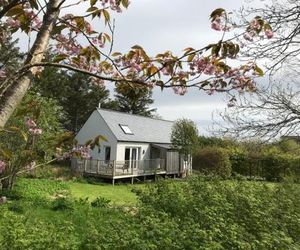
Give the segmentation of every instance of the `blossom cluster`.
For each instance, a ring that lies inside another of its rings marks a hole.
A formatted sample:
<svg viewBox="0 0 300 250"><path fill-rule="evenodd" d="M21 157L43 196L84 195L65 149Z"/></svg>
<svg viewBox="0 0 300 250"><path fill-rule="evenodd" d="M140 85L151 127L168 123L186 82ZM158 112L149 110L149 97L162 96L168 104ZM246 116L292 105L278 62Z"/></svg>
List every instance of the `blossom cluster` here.
<svg viewBox="0 0 300 250"><path fill-rule="evenodd" d="M56 148L56 155L55 155L58 160L61 160L70 158L74 156L78 156L84 159L89 159L91 156L91 149L89 145L87 146L78 146L74 147L68 152L66 152L62 153L62 149L60 148Z"/></svg>
<svg viewBox="0 0 300 250"><path fill-rule="evenodd" d="M27 118L25 123L28 129L30 134L34 135L38 135L42 134L42 129L38 128L35 122L31 118Z"/></svg>
<svg viewBox="0 0 300 250"><path fill-rule="evenodd" d="M84 159L89 159L91 156L91 149L89 145L87 146L78 146L73 148L71 152L72 155L77 154L79 154L80 157Z"/></svg>
<svg viewBox="0 0 300 250"><path fill-rule="evenodd" d="M5 22L5 25L10 29L15 30L20 28L22 24L20 20L29 24L30 30L38 30L41 28L42 24L42 22L37 13L34 12L29 2L25 2L23 5L23 11L19 18L8 17Z"/></svg>
<svg viewBox="0 0 300 250"><path fill-rule="evenodd" d="M101 1L103 8L110 8L110 9L119 13L123 12L122 11L120 4L120 1L118 0L101 0ZM128 3L129 5L129 0Z"/></svg>
<svg viewBox="0 0 300 250"><path fill-rule="evenodd" d="M228 31L232 28L230 24L229 24L227 19L226 14L227 13L223 12L219 15L216 15L211 23L211 28L217 31Z"/></svg>
<svg viewBox="0 0 300 250"><path fill-rule="evenodd" d="M257 36L262 32L264 32L264 37L265 35L267 39L269 39L273 38L274 35L272 30L270 26L261 19L259 18L255 18L250 22L249 26L243 36L245 40L250 41L252 42L256 36Z"/></svg>

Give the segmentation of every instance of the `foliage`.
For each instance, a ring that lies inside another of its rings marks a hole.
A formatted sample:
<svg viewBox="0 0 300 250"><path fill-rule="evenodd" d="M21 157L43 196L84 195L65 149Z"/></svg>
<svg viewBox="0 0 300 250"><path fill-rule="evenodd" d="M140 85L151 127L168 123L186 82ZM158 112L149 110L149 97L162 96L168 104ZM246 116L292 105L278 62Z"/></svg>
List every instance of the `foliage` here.
<svg viewBox="0 0 300 250"><path fill-rule="evenodd" d="M78 73L72 74L67 74L52 67L45 69L40 76L35 79L34 84L34 91L45 97L51 98L57 101L57 102L63 109L64 115L61 120L62 126L66 129L76 133L81 128L88 118L91 113L97 108L100 102L102 107L111 107L112 100L111 102L108 98L110 92L102 86L97 86L91 82L91 78L83 74Z"/></svg>
<svg viewBox="0 0 300 250"><path fill-rule="evenodd" d="M94 207L107 207L108 205L111 201L105 198L101 197L97 197L96 199L91 202L91 206Z"/></svg>
<svg viewBox="0 0 300 250"><path fill-rule="evenodd" d="M172 128L171 139L172 147L176 150L177 150L182 154L186 156L193 153L195 150L197 146L198 140L198 130L196 124L192 121L188 119L180 119L175 122L175 123Z"/></svg>
<svg viewBox="0 0 300 250"><path fill-rule="evenodd" d="M227 178L231 176L231 163L227 151L221 148L213 147L208 147L198 151L198 152L194 154L193 159L193 169L198 170L205 174L210 175L215 175L220 176L224 178Z"/></svg>
<svg viewBox="0 0 300 250"><path fill-rule="evenodd" d="M32 39L32 45L28 54L23 61L22 69L12 78L5 79L4 83L9 85L9 91L2 91L0 102L4 109L0 113L0 126L4 126L8 118L26 93L30 86L32 75L38 75L45 67L54 66L65 70L83 73L92 76L93 82L97 85L102 85L107 81L116 83L125 82L129 85L136 84L146 87L172 88L176 94L184 95L189 87L195 87L210 94L219 91L252 91L256 89L254 79L257 75L262 76L263 72L255 62L241 63L235 63L240 50L240 43L266 38L270 40L273 36L271 25L260 17L256 17L244 26L243 41L239 39L240 35L224 39L225 33L237 27L224 9L220 8L213 11L210 16L211 28L220 32L220 40L200 48L185 48L180 55L176 55L169 51L163 52L154 56L148 55L144 48L135 44L127 54L114 51L114 25L111 21L111 12L121 12L129 6L129 0L105 0L81 1L65 6L65 0L52 0L48 3L40 3L36 0L17 0L10 2L3 0L0 9L0 41L5 41L7 35L25 33ZM54 50L54 59L47 60L44 56L50 45ZM93 19L103 21L105 27L100 30L94 26ZM75 5L80 12L75 16L69 12ZM22 91L18 87L24 85ZM0 72L5 74L5 68ZM64 11L60 11L63 7Z"/></svg>
<svg viewBox="0 0 300 250"><path fill-rule="evenodd" d="M144 86L136 85L131 84L129 87L126 83L119 83L115 89L116 93L115 98L116 98L117 110L119 110L123 112L141 115L151 117L156 110L157 109L150 109L149 105L153 104L154 100L152 98L152 90L149 88Z"/></svg>
<svg viewBox="0 0 300 250"><path fill-rule="evenodd" d="M5 161L7 166L4 172L0 173L2 177L4 176L11 175L11 177L2 182L3 187L8 188L12 188L16 173L25 168L32 168L36 165L36 161L40 161L49 160L55 153L55 148L53 145L53 138L63 133L59 120L61 109L54 100L45 98L32 94L28 94L22 103L8 122L7 126L4 130L0 131L0 158Z"/></svg>
<svg viewBox="0 0 300 250"><path fill-rule="evenodd" d="M264 184L256 182L236 181L222 181L215 179L194 178L183 182L162 181L139 190L138 195L141 202L132 207L127 207L102 206L105 199L101 198L100 206L92 206L86 199L74 200L67 191L69 183L45 180L21 179L18 183L15 192L22 192L22 197L17 200L9 199L9 203L0 206L0 243L3 249L18 249L22 248L43 249L192 249L298 249L300 245L299 237L300 229L299 223L300 217L300 190L298 185L282 184ZM64 193L64 197L59 203L61 209L54 211L53 206L56 198ZM65 209L66 204L71 205L71 209Z"/></svg>

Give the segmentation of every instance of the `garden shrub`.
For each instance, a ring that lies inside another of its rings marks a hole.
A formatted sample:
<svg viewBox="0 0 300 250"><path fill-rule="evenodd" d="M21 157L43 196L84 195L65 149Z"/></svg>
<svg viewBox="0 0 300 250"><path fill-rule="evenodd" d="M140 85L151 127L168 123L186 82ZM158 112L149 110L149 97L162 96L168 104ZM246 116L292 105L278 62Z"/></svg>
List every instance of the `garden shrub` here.
<svg viewBox="0 0 300 250"><path fill-rule="evenodd" d="M94 207L108 207L109 203L111 202L110 200L103 197L97 197L96 199L91 202L91 206Z"/></svg>
<svg viewBox="0 0 300 250"><path fill-rule="evenodd" d="M74 210L74 203L70 198L66 197L57 197L57 198L53 200L52 205L52 210L56 211L63 210Z"/></svg>
<svg viewBox="0 0 300 250"><path fill-rule="evenodd" d="M155 217L151 223L163 225L169 223L168 227L172 232L165 228L164 233L166 238L172 239L172 244L176 245L175 249L281 249L300 249L300 190L298 185L282 184L271 185L256 182L208 180L203 178L198 178L182 183L162 182L157 185L153 185L139 195L143 205L140 211L140 217ZM151 231L155 226L148 221L146 230Z"/></svg>
<svg viewBox="0 0 300 250"><path fill-rule="evenodd" d="M215 175L220 176L224 178L227 178L231 176L231 164L228 153L225 149L214 147L208 147L198 151L193 157L193 169L198 170L205 174L211 175Z"/></svg>

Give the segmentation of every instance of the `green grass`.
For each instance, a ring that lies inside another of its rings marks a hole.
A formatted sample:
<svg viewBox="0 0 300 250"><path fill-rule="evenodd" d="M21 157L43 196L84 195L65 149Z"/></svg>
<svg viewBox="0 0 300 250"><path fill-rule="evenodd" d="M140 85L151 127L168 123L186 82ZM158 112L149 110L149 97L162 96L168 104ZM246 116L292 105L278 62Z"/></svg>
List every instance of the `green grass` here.
<svg viewBox="0 0 300 250"><path fill-rule="evenodd" d="M111 203L115 205L134 205L137 203L137 199L136 195L132 191L133 187L136 188L142 188L143 185L116 185L114 186L110 184L102 184L100 185L83 183L69 182L68 185L70 189L72 196L76 198L89 198L89 202L93 200L100 196L101 197L111 200Z"/></svg>

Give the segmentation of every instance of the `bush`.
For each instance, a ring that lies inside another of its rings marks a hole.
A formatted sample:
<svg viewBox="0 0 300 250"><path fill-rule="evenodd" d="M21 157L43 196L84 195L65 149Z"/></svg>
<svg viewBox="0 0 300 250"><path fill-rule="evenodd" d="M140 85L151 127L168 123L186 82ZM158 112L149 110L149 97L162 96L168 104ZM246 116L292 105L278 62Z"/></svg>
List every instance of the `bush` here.
<svg viewBox="0 0 300 250"><path fill-rule="evenodd" d="M109 203L111 202L110 200L103 197L97 197L96 199L91 202L91 206L94 207L108 207Z"/></svg>
<svg viewBox="0 0 300 250"><path fill-rule="evenodd" d="M74 210L74 203L70 198L64 197L59 197L55 199L52 203L52 210L56 211L63 210Z"/></svg>
<svg viewBox="0 0 300 250"><path fill-rule="evenodd" d="M158 245L168 249L300 249L300 198L299 200L300 190L298 185L277 184L273 185L255 182L239 181L224 181L200 178L196 178L182 183L164 182L151 186L140 194L142 205L139 216L147 221L146 226L140 233L145 235L145 241L157 238ZM167 227L160 228L163 224ZM159 235L162 231L164 236Z"/></svg>
<svg viewBox="0 0 300 250"><path fill-rule="evenodd" d="M198 170L205 174L210 175L216 175L225 178L227 178L231 176L231 165L227 151L221 148L213 147L209 147L198 151L193 157L193 169Z"/></svg>

